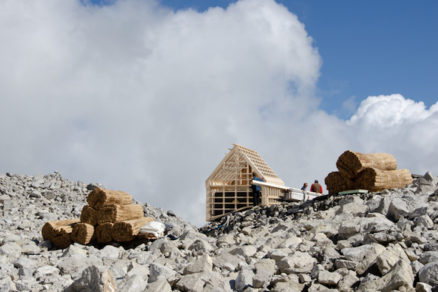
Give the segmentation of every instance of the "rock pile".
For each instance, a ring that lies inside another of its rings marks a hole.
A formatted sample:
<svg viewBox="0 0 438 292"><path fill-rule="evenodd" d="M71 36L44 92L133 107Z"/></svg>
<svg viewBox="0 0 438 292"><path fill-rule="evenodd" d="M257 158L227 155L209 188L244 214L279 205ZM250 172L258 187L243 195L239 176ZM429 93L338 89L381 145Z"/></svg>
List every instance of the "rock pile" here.
<svg viewBox="0 0 438 292"><path fill-rule="evenodd" d="M410 171L406 169L397 169L397 162L391 154L383 153L378 153L364 154L347 150L339 157L336 163L338 171L329 173L325 180L329 193L336 193L353 189L363 189L375 192L394 188L402 188L411 183L412 179Z"/></svg>
<svg viewBox="0 0 438 292"><path fill-rule="evenodd" d="M0 199L3 215L0 224L0 291L108 291L112 289L119 291L350 291L431 291L438 288L438 179L429 173L418 177L406 188L365 194L344 196L334 195L300 204L289 204L264 208L259 207L233 214L219 222L210 223L198 230L173 214L144 204L144 214L174 227L167 236L154 241L140 242L134 245L111 244L103 246L87 246L75 243L64 249L54 249L48 241L44 241L39 233L44 222L79 217L83 200L88 192L86 184L70 182L55 173L40 177L9 175L0 176Z"/></svg>

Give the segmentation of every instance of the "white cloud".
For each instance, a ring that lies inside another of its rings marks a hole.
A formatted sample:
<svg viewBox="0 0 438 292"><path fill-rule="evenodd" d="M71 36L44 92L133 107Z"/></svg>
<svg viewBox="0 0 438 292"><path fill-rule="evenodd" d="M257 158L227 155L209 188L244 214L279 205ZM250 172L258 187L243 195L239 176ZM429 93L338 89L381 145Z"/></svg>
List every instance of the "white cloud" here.
<svg viewBox="0 0 438 292"><path fill-rule="evenodd" d="M337 156L346 149L378 151L394 150L396 157L406 164L421 167L421 162L436 149L436 106L428 110L417 103L405 106L410 101L403 98L371 97L364 101L352 119L347 123L318 109L318 101L313 95L321 61L317 50L297 17L282 6L270 0L246 0L230 5L227 9L213 8L201 13L191 10L173 12L152 1L126 0L105 7L85 6L74 0L59 1L51 0L31 1L12 0L0 2L0 103L0 130L6 138L0 144L1 170L29 174L44 173L57 170L71 179L101 182L109 187L128 191L141 201L175 211L195 223L202 223L205 217L204 182L228 150L232 143L238 143L257 150L272 167L289 185L298 186L305 180L323 179L328 172L334 169ZM391 129L385 126L397 116L397 122ZM392 119L381 113L389 106ZM412 133L421 133L421 139L412 138ZM413 105L416 109L415 114L407 115ZM419 152L417 157L409 154L412 149ZM421 145L420 140L429 142L427 146ZM377 136L370 129L377 128Z"/></svg>

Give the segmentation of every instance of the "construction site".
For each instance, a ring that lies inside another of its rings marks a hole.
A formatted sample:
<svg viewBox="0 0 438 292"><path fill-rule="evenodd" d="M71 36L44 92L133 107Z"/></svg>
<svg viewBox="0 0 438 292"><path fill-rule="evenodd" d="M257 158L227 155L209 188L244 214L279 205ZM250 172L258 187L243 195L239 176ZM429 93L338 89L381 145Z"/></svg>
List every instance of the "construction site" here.
<svg viewBox="0 0 438 292"><path fill-rule="evenodd" d="M237 212L254 207L254 194L252 186L256 184L260 189L260 206L269 206L281 204L282 202L311 200L318 196L325 195L286 186L284 182L263 159L256 151L240 145L234 144L206 181L206 221L214 221L233 212ZM325 179L329 194L363 192L404 187L412 182L412 177L410 171L406 169L397 169L397 161L391 154L381 153L365 154L348 150L340 155L336 163L338 171L329 173ZM253 180L254 175L261 180Z"/></svg>

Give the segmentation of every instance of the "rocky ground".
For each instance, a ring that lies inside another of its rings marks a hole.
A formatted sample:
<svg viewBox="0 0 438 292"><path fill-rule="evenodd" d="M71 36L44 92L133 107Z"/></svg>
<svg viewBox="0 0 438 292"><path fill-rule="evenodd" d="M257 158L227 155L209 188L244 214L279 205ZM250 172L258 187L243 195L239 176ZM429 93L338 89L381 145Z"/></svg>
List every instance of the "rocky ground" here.
<svg viewBox="0 0 438 292"><path fill-rule="evenodd" d="M115 291L177 291L410 291L438 291L438 179L429 173L414 180L413 184L405 188L361 195L331 196L326 199L264 208L259 207L232 215L220 222L208 224L199 230L170 212L144 205L145 215L153 217L171 228L167 236L153 242L135 242L127 245L85 246L74 244L64 250L52 248L50 242L42 240L41 229L46 221L79 217L89 191L95 185L68 181L58 173L41 176L0 175L0 291Z"/></svg>

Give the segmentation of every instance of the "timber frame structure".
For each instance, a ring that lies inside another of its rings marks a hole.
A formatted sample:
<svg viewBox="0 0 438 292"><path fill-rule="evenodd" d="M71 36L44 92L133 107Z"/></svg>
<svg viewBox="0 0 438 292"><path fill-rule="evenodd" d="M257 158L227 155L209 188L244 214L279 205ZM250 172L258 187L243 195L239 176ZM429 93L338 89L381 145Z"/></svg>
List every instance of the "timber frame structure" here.
<svg viewBox="0 0 438 292"><path fill-rule="evenodd" d="M279 200L289 188L282 181L256 151L250 149L236 144L234 146L219 164L206 181L206 217L207 221L214 221L232 212L243 210L253 207L253 194L251 188L252 174L254 173L260 178L264 181L256 184L261 187L261 206L268 206L280 203Z"/></svg>

